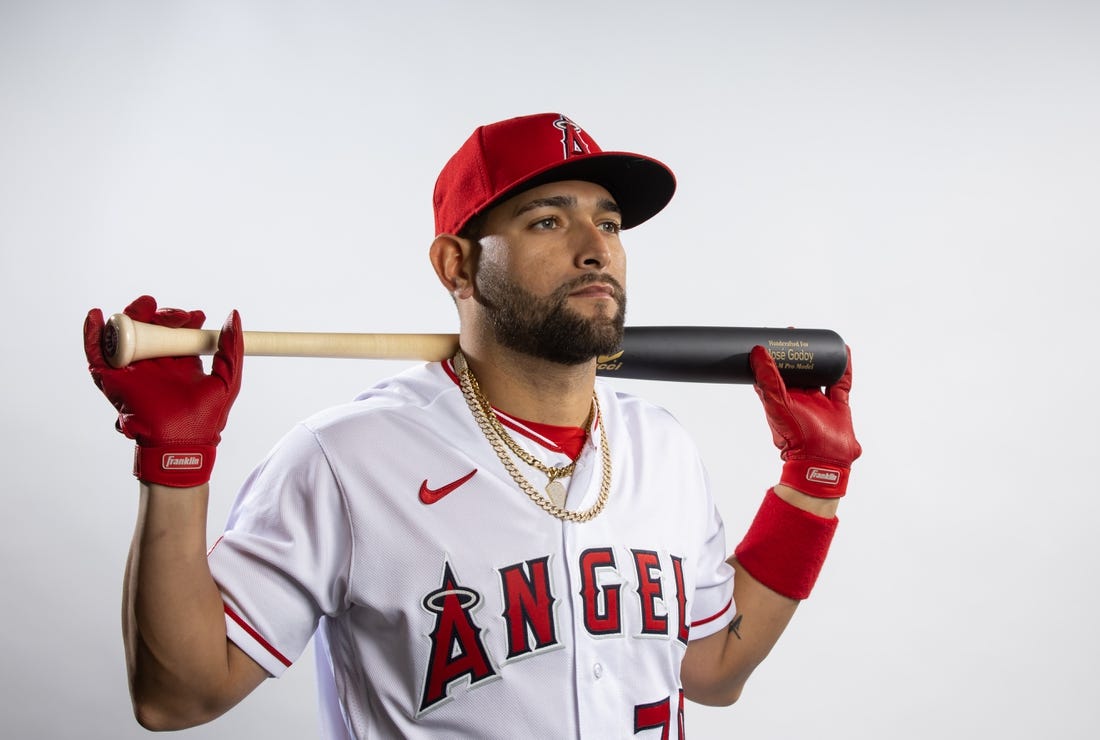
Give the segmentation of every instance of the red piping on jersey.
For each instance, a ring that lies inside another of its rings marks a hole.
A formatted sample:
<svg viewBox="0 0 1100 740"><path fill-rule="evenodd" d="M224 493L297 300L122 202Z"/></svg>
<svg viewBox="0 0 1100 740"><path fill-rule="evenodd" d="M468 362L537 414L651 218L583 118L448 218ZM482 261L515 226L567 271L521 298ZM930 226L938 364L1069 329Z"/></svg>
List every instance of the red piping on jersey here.
<svg viewBox="0 0 1100 740"><path fill-rule="evenodd" d="M441 362L442 368L454 383L457 386L461 387L459 378L453 368L452 362L449 358Z"/></svg>
<svg viewBox="0 0 1100 740"><path fill-rule="evenodd" d="M274 657L287 667L291 666L292 662L284 656L269 643L254 629L247 623L227 605L223 604L225 613L258 643L262 647Z"/></svg>
<svg viewBox="0 0 1100 740"><path fill-rule="evenodd" d="M690 627L692 628L706 624L720 617L728 611L733 602L732 597L723 608L713 615L704 619L691 623Z"/></svg>

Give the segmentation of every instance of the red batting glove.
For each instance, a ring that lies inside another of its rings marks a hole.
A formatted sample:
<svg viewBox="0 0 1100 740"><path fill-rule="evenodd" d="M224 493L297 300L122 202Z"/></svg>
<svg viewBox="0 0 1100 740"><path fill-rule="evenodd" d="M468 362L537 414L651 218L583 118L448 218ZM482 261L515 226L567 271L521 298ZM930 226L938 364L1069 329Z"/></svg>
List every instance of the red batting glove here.
<svg viewBox="0 0 1100 740"><path fill-rule="evenodd" d="M821 498L838 498L844 495L852 462L861 455L861 447L854 436L848 399L852 377L850 348L845 373L835 384L825 389L787 389L774 360L765 348L756 345L750 353L750 362L755 378L755 389L763 404L774 442L780 450L784 464L780 482L808 495Z"/></svg>
<svg viewBox="0 0 1100 740"><path fill-rule="evenodd" d="M206 483L210 477L221 432L226 423L230 408L240 389L243 354L243 337L237 310L231 313L221 332L210 375L204 373L200 358L196 356L148 359L136 362L124 368L113 368L105 362L101 347L104 319L100 309L91 309L84 323L84 344L92 379L119 413L116 429L136 442L134 475L144 482L176 487L191 487ZM205 320L204 312L173 309L158 309L153 298L142 295L123 311L133 320L176 328L200 328Z"/></svg>

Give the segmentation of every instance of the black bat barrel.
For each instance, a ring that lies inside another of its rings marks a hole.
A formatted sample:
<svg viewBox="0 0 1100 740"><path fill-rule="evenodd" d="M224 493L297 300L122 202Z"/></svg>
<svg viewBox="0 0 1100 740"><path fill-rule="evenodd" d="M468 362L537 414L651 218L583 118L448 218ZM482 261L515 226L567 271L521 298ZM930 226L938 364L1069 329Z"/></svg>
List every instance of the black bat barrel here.
<svg viewBox="0 0 1100 740"><path fill-rule="evenodd" d="M847 361L845 342L835 331L820 329L764 328L740 327L656 326L646 327L630 326L625 329L622 345L618 352L598 358L597 373L602 376L671 381L752 384L753 376L749 362L749 354L753 346L761 345L771 353L788 387L808 388L832 385L843 375Z"/></svg>

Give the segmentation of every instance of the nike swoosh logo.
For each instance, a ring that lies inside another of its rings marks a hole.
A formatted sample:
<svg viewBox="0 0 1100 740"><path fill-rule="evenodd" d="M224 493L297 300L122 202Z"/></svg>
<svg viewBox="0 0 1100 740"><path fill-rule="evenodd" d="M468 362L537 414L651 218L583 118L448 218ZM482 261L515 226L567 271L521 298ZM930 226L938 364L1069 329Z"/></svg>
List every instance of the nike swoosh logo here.
<svg viewBox="0 0 1100 740"><path fill-rule="evenodd" d="M430 488L426 479L421 483L419 491L419 498L421 502L427 505L434 504L450 493L470 480L476 474L477 470L476 468L466 475L452 482L437 489Z"/></svg>

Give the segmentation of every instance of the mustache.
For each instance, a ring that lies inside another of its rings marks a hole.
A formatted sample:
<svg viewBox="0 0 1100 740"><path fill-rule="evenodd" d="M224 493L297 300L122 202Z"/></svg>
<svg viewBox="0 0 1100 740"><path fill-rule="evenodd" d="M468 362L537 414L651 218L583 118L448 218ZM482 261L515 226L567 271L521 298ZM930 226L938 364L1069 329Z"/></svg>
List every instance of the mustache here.
<svg viewBox="0 0 1100 740"><path fill-rule="evenodd" d="M563 300L571 293L590 284L603 283L610 285L613 292L613 296L620 305L625 301L625 290L620 282L611 275L603 273L587 273L571 280L558 288L553 295L556 300Z"/></svg>

